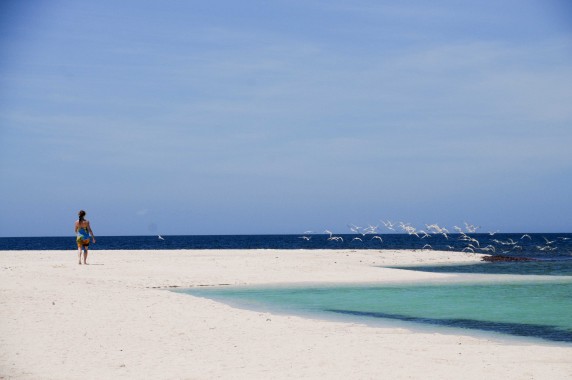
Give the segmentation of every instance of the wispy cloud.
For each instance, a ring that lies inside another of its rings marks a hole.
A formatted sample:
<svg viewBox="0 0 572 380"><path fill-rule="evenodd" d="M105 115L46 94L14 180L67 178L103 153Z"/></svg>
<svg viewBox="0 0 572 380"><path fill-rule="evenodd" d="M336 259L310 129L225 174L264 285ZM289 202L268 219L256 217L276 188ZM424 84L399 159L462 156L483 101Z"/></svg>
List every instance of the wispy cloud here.
<svg viewBox="0 0 572 380"><path fill-rule="evenodd" d="M427 197L466 192L478 196L469 180L492 178L497 189L525 176L530 183L569 169L572 113L571 39L530 16L534 6L526 2L517 21L480 5L461 5L454 2L395 4L363 1L357 2L295 2L287 7L291 23L284 22L284 3L267 4L256 17L245 11L230 18L204 2L205 19L184 11L199 5L185 3L177 14L147 2L135 11L124 5L89 3L70 13L62 8L61 23L44 23L40 34L19 51L18 59L0 67L1 149L3 174L25 185L38 181L63 194L71 173L99 173L89 186L102 198L129 199L134 196L152 201L159 194L173 202L191 199L212 205L232 188L234 199L254 201L260 196L270 202L277 193L302 201L305 193L335 201L360 194L381 203L381 195L402 201L415 196L421 181ZM131 214L156 206L149 202L130 207ZM532 31L515 28L533 19ZM78 23L95 14L89 23Z"/></svg>

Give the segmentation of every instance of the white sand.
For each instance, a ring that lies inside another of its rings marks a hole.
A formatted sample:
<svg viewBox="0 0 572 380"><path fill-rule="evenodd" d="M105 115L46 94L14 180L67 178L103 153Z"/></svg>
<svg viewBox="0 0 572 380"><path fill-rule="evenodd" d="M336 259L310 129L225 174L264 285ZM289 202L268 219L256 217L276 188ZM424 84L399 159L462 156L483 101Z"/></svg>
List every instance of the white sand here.
<svg viewBox="0 0 572 380"><path fill-rule="evenodd" d="M78 266L76 252L69 251L0 252L0 378L29 379L177 379L247 378L252 379L280 378L377 379L572 379L572 346L543 343L529 343L491 338L413 331L402 328L371 327L359 324L324 321L235 309L213 301L152 287L299 282L368 282L407 281L452 278L456 275L424 273L375 267L375 265L396 265L479 260L476 256L449 252L377 251L280 251L274 250L206 251L92 251L89 258L92 265Z"/></svg>

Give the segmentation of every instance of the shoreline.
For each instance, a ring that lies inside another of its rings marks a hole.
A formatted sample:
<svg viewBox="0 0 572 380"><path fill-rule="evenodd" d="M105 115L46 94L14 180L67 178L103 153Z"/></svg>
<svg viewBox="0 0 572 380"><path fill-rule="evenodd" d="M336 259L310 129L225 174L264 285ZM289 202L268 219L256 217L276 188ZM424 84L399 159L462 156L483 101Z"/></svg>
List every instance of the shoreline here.
<svg viewBox="0 0 572 380"><path fill-rule="evenodd" d="M90 251L88 266L78 265L76 251L4 251L0 253L1 327L0 377L19 379L126 378L273 378L419 378L452 379L461 377L479 379L485 376L510 379L533 378L572 378L571 347L505 341L459 334L414 331L398 327L377 327L356 323L319 320L235 308L210 300L169 291L169 287L228 284L237 285L255 285L287 283L396 283L402 281L425 281L463 276L382 268L376 265L438 264L479 262L481 256L457 252L390 250L263 250L252 250Z"/></svg>

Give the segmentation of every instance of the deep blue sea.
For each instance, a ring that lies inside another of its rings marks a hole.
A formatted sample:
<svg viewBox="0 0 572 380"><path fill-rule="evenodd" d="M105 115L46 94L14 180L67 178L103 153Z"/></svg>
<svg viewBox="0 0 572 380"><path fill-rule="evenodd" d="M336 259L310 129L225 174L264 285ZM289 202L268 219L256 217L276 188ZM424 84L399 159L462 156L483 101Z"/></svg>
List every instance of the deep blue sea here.
<svg viewBox="0 0 572 380"><path fill-rule="evenodd" d="M423 238L405 234L352 235L348 234L334 235L342 239L331 240L329 235L242 235L180 236L98 236L96 244L92 244L90 250L136 250L227 249L390 249L445 250L470 253L485 253L516 258L527 258L533 261L503 262L485 262L467 265L421 266L401 267L401 269L451 273L501 274L522 275L523 279L516 282L496 281L488 283L439 284L376 286L367 285L359 286L241 288L228 287L180 290L192 295L211 298L237 306L260 310L268 310L301 315L311 314L320 318L335 315L355 321L396 321L440 328L452 328L503 334L547 341L572 343L572 234L475 234L450 234L446 237L438 234ZM75 236L56 237L0 238L0 250L76 250Z"/></svg>
<svg viewBox="0 0 572 380"><path fill-rule="evenodd" d="M426 238L420 238L407 234L383 234L371 235L349 234L336 234L341 240L329 240L329 235L322 234L306 235L200 235L163 236L163 241L157 236L97 236L97 244L91 244L90 249L113 250L204 249L425 249L460 251L533 258L544 260L561 260L572 259L572 233L516 234L498 234L492 235L486 234L468 234L470 238L477 241L467 241L465 236L450 233L447 238L437 233ZM76 249L75 236L65 237L0 237L0 250L59 250ZM378 235L382 240L373 237Z"/></svg>

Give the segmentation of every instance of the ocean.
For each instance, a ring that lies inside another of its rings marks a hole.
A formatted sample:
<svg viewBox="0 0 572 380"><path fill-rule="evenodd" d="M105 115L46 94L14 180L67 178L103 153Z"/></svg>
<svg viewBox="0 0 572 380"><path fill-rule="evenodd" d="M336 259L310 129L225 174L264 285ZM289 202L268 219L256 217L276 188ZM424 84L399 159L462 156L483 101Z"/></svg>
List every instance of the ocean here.
<svg viewBox="0 0 572 380"><path fill-rule="evenodd" d="M484 234L450 234L446 237L440 234L433 234L425 238L421 238L407 234L335 234L336 240L330 240L328 234L294 235L166 235L161 239L157 236L97 236L97 243L89 247L94 250L156 250L167 249L171 250L188 249L392 249L428 249L486 253L506 256L532 258L543 260L572 260L572 233L516 234ZM59 250L76 249L75 236L64 237L0 237L0 250Z"/></svg>
<svg viewBox="0 0 572 380"><path fill-rule="evenodd" d="M340 239L332 240L329 235L233 235L191 236L114 236L100 236L90 250L151 250L214 249L346 249L444 250L483 253L524 261L485 262L465 265L421 266L399 267L403 269L445 273L506 274L522 276L521 280L502 280L502 276L494 276L495 281L470 283L408 284L385 286L366 284L358 286L266 287L233 287L197 288L178 290L195 296L206 297L249 309L357 322L369 324L398 322L413 326L430 326L434 329L461 329L470 333L485 332L534 340L572 344L572 234L498 234L489 234L436 234L423 238L406 234L380 234L374 235L336 234ZM75 237L59 237L0 238L0 250L76 250Z"/></svg>

